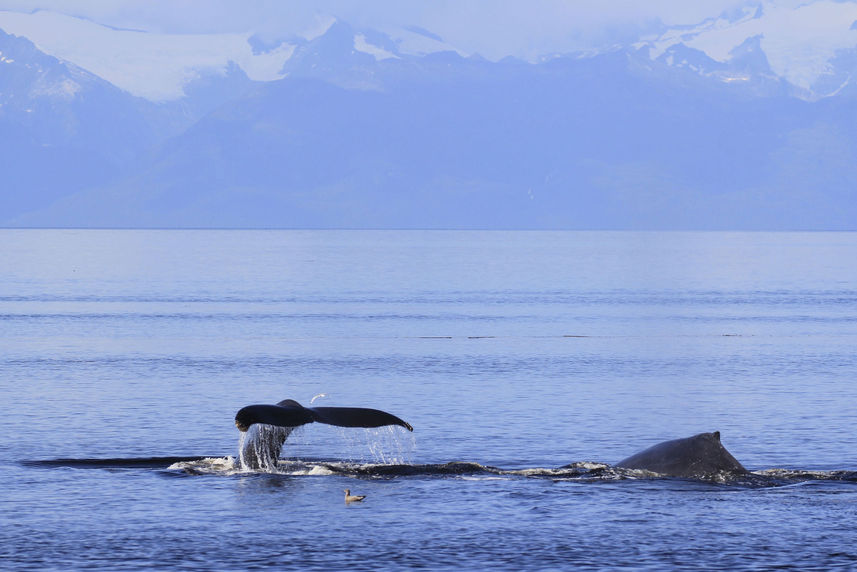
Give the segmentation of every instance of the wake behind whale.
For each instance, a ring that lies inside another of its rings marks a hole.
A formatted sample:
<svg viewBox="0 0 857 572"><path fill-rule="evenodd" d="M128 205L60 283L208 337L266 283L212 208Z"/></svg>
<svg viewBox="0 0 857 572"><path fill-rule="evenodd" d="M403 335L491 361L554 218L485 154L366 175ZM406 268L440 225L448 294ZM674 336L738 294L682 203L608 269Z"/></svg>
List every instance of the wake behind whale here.
<svg viewBox="0 0 857 572"><path fill-rule="evenodd" d="M378 463L352 463L337 461L316 461L280 460L279 454L286 439L295 427L285 425L299 420L304 424L319 420L312 409L303 407L290 399L273 406L253 406L241 409L236 417L236 426L243 427L238 466L241 470L293 475L320 474L337 474L355 477L456 476L460 475L541 478L582 481L631 480L660 478L689 479L749 486L776 486L800 480L820 480L857 481L857 471L809 471L773 469L753 472L748 470L722 445L718 431L662 442L630 456L613 465L605 463L579 462L555 468L502 469L473 462L461 462L426 464ZM412 431L412 427L400 419L380 410L353 408L326 408L325 417L320 422L346 427L398 425ZM246 422L258 413L258 418L284 425L272 425L258 421ZM192 470L200 470L184 465L172 467ZM338 417L340 409L348 411Z"/></svg>
<svg viewBox="0 0 857 572"><path fill-rule="evenodd" d="M389 479L412 478L447 479L507 479L561 482L590 483L608 482L621 483L647 482L676 483L707 483L711 485L757 488L785 486L808 482L824 481L857 484L857 471L843 470L824 471L776 468L738 473L717 473L692 477L666 476L643 469L629 469L601 462L583 461L556 467L537 467L508 469L485 464L475 461L456 461L433 463L385 463L345 461L334 458L281 458L277 465L266 470L245 470L236 456L207 456L116 458L67 458L20 461L21 465L34 468L83 470L90 469L130 472L150 471L167 476L186 476L253 477L279 479L334 476L361 479Z"/></svg>
<svg viewBox="0 0 857 572"><path fill-rule="evenodd" d="M630 469L598 462L582 461L558 467L539 467L508 469L484 464L474 461L455 461L439 463L360 463L329 459L280 459L277 467L269 471L247 471L242 469L233 457L221 458L208 458L175 463L162 470L188 475L255 476L270 478L297 478L334 476L361 479L400 479L404 478L472 480L507 479L531 481L572 482L580 484L654 482L683 487L681 483L744 488L763 488L787 486L805 482L824 481L857 484L857 471L823 471L788 469L770 469L740 473L717 473L692 477L678 477L662 475L642 469Z"/></svg>

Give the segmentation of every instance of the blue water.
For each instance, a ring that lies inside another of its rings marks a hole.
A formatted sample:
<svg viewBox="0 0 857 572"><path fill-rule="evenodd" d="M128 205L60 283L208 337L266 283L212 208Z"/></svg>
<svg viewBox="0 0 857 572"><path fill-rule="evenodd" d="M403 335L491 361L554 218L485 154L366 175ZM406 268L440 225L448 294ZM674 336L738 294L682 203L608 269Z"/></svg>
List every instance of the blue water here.
<svg viewBox="0 0 857 572"><path fill-rule="evenodd" d="M0 230L0 397L5 418L0 447L0 561L5 569L325 569L568 569L836 569L856 568L857 466L857 233L760 233ZM400 428L345 429L310 424L289 437L278 472L253 474L233 466L240 438L232 419L241 406L293 398L307 405L319 393L314 405L375 407L395 414L415 426L412 434ZM757 479L732 482L651 477L597 470L657 442L713 430ZM362 504L344 504L344 488L368 497Z"/></svg>

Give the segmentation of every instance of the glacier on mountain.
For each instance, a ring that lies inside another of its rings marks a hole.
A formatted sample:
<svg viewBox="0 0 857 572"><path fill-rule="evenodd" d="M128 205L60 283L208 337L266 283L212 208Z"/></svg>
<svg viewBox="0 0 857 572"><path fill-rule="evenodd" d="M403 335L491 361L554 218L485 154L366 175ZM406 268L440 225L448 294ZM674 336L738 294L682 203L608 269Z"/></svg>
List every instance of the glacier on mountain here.
<svg viewBox="0 0 857 572"><path fill-rule="evenodd" d="M0 11L0 30L28 38L43 52L74 64L106 80L129 93L154 101L169 101L184 97L186 85L205 75L226 75L230 62L237 64L249 79L256 81L272 81L282 77L281 68L294 52L294 45L283 44L268 52L255 53L248 40L252 34L167 34L115 29L82 19L53 12L41 11L30 13Z"/></svg>
<svg viewBox="0 0 857 572"><path fill-rule="evenodd" d="M227 75L230 65L236 66L252 81L275 81L285 76L285 66L299 48L324 35L337 25L336 17L318 15L306 31L276 40L269 49L259 50L253 46L256 33L171 34L114 28L72 16L41 10L30 13L0 11L0 29L30 39L40 50L87 70L130 93L156 102L185 98L187 86L202 77ZM857 3L820 0L790 7L768 0L760 4L708 19L696 25L675 26L623 47L632 49L646 48L653 61L667 54L663 61L669 65L689 65L667 53L680 45L698 51L726 67L719 70L723 82L744 82L752 71L742 62L742 70L728 70L745 43L756 38L758 51L765 59L764 74L771 74L794 85L796 94L808 99L833 95L849 82L851 72L857 70L849 54L857 52ZM440 52L454 52L465 58L479 53L451 45L438 35L415 25L396 26L387 22L372 30L360 26L351 31L349 41L353 51L370 55L378 62L407 56L418 57ZM511 45L506 55L536 64L561 52L548 50L541 54L515 53ZM613 44L575 52L579 58L624 48ZM498 61L505 56L492 45L490 61ZM700 74L712 71L699 68Z"/></svg>
<svg viewBox="0 0 857 572"><path fill-rule="evenodd" d="M732 18L724 17L712 18L698 25L673 28L661 34L643 39L637 46L648 46L652 59L658 58L671 47L681 45L701 51L715 61L728 64L733 59L735 50L752 38L758 38L760 47L775 75L804 90L810 98L834 94L840 86L821 85L819 81L833 74L835 58L844 52L857 50L857 30L853 24L857 21L857 3L822 0L792 8L768 1L755 8L747 8Z"/></svg>

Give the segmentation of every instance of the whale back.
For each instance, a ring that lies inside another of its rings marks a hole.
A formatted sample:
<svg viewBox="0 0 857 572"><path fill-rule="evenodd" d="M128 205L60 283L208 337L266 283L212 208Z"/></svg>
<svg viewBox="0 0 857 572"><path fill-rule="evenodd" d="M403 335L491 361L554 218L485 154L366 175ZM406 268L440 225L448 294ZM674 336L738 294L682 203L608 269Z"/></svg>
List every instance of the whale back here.
<svg viewBox="0 0 857 572"><path fill-rule="evenodd" d="M669 476L684 477L696 477L724 472L733 473L746 473L747 471L720 442L720 432L716 431L711 433L702 433L691 437L662 442L620 461L616 466L629 469L641 469Z"/></svg>

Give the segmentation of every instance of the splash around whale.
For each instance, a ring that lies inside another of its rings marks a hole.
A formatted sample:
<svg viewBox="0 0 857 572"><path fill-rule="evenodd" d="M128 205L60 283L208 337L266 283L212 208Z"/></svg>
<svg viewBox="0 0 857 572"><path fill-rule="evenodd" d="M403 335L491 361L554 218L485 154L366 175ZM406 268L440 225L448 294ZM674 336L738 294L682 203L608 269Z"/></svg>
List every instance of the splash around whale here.
<svg viewBox="0 0 857 572"><path fill-rule="evenodd" d="M243 433L239 453L239 462L241 467L247 470L270 470L276 468L282 448L287 438L296 427L315 422L344 427L364 427L399 426L413 432L413 428L409 423L390 413L376 409L348 407L305 407L290 398L273 405L265 404L248 405L240 409L235 416L235 426ZM720 474L743 475L749 473L744 467L721 443L718 431L662 442L619 461L614 467L621 469L642 470L664 476L698 478Z"/></svg>
<svg viewBox="0 0 857 572"><path fill-rule="evenodd" d="M409 423L390 413L376 409L348 407L305 407L290 398L273 405L265 404L248 405L240 409L235 416L235 425L243 434L239 452L239 462L241 467L248 470L271 470L277 467L280 453L287 438L296 427L315 422L344 427L358 427L369 428L385 426L399 426L413 432L413 428ZM665 476L698 478L719 474L743 475L749 473L744 467L721 443L719 430L659 443L622 460L614 466L621 469L643 470Z"/></svg>

